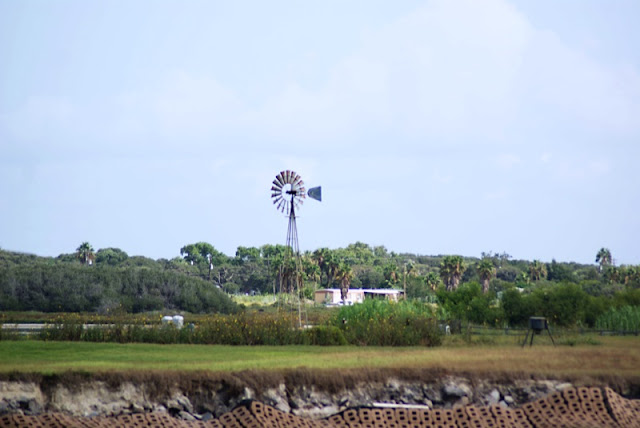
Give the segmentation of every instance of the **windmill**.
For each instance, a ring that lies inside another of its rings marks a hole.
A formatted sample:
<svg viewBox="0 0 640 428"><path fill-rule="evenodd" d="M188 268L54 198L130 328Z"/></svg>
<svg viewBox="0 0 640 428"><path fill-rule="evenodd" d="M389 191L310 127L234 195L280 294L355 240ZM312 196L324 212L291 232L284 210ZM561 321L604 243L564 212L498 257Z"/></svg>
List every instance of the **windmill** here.
<svg viewBox="0 0 640 428"><path fill-rule="evenodd" d="M289 295L291 306L297 305L299 326L302 326L302 301L300 295L303 285L298 236L296 221L296 210L301 207L307 195L313 199L321 201L321 187L315 187L306 191L303 180L295 171L285 170L276 175L271 187L273 204L282 212L288 214L288 227L285 250L284 260L279 272L280 296Z"/></svg>

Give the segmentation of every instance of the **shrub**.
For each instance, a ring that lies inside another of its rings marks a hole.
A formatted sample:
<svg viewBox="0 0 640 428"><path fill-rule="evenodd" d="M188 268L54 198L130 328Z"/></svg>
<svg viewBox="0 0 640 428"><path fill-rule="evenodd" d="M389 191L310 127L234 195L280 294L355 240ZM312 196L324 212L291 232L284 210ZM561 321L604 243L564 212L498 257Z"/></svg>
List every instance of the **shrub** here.
<svg viewBox="0 0 640 428"><path fill-rule="evenodd" d="M616 307L633 306L640 306L640 289L629 289L616 293L613 298L614 304L612 304Z"/></svg>
<svg viewBox="0 0 640 428"><path fill-rule="evenodd" d="M152 319L142 316L121 315L109 318L93 315L67 314L54 318L39 334L39 339L46 340L82 341L94 342L184 344L265 345L297 345L304 344L334 346L349 344L391 346L407 346L412 345L435 346L441 343L440 332L428 306L413 304L392 304L384 302L372 302L345 314L349 320L345 325L339 315L312 329L299 329L297 314L242 313L231 315L216 315L194 317L195 323L188 319L184 328L179 329L171 325L162 325L159 318Z"/></svg>
<svg viewBox="0 0 640 428"><path fill-rule="evenodd" d="M440 345L442 338L435 319L429 306L414 302L393 303L379 300L366 300L362 303L341 308L333 321L333 325L341 329L347 341L352 344L363 345L388 346L409 346L413 345L434 346Z"/></svg>
<svg viewBox="0 0 640 428"><path fill-rule="evenodd" d="M196 344L259 345L281 345L302 344L306 341L303 332L296 328L297 320L294 316L279 314L248 315L244 314L223 316L224 315L212 315L201 320L197 326L189 326L179 329L172 325L150 324L124 320L112 324L89 327L84 326L84 321L77 313L59 317L51 324L40 331L39 338L45 340L81 341L131 343L131 342L173 344L181 343Z"/></svg>
<svg viewBox="0 0 640 428"><path fill-rule="evenodd" d="M529 296L523 295L518 289L513 288L503 292L501 304L503 309L505 320L509 326L523 326L527 325L529 318L535 314L535 309Z"/></svg>
<svg viewBox="0 0 640 428"><path fill-rule="evenodd" d="M448 291L441 289L437 292L438 299L445 312L452 319L467 321L479 324L499 325L504 317L502 308L494 306L495 295L491 293L484 294L481 285L475 282L461 284L458 289L454 291Z"/></svg>
<svg viewBox="0 0 640 428"><path fill-rule="evenodd" d="M533 301L536 313L546 317L553 325L562 326L571 326L583 321L585 317L585 312L588 301L588 295L579 285L571 283L541 287L534 290L530 297Z"/></svg>
<svg viewBox="0 0 640 428"><path fill-rule="evenodd" d="M597 319L596 324L596 328L603 330L635 332L640 331L640 306L626 306L619 308L612 308Z"/></svg>
<svg viewBox="0 0 640 428"><path fill-rule="evenodd" d="M308 343L312 345L329 346L336 346L347 345L348 343L341 329L335 326L319 326L305 331L308 341Z"/></svg>

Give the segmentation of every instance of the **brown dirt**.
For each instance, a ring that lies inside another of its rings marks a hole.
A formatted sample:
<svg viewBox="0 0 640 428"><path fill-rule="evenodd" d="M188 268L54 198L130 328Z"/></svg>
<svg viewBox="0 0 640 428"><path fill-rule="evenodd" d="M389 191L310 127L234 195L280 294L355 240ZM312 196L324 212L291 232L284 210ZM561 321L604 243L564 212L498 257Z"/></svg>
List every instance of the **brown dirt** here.
<svg viewBox="0 0 640 428"><path fill-rule="evenodd" d="M388 378L426 383L434 382L446 376L460 376L474 382L489 381L499 383L508 383L522 379L544 380L549 378L549 374L532 372L509 372L475 370L471 371L451 370L440 368L377 368L343 369L338 371L334 369L316 369L299 368L287 370L250 370L235 372L226 372L196 371L192 372L176 371L114 371L89 373L72 371L52 374L30 373L0 373L0 380L33 382L40 385L44 392L51 386L62 385L71 390L90 381L102 381L116 389L125 381L146 385L151 398L158 398L173 387L177 387L187 395L203 389L217 389L221 386L228 387L231 394L242 392L244 388L248 387L259 393L283 383L288 385L311 386L330 393L336 393L358 383L368 383L383 382ZM554 380L566 381L578 386L608 387L620 394L633 398L640 398L640 376L592 375L584 375L570 373L563 375L553 375Z"/></svg>

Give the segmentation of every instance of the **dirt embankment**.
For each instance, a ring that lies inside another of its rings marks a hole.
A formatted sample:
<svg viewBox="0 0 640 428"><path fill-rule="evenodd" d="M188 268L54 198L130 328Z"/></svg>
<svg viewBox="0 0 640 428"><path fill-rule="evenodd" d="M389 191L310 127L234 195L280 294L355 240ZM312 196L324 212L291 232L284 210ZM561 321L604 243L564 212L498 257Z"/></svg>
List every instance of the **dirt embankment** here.
<svg viewBox="0 0 640 428"><path fill-rule="evenodd" d="M246 400L256 400L286 414L317 420L354 408L375 405L416 405L428 409L452 409L470 405L477 406L499 406L505 409L517 409L526 404L575 387L611 388L613 392L628 398L640 398L640 379L610 377L604 378L593 378L565 376L549 379L541 375L529 374L473 373L453 372L440 369L393 369L319 370L296 369L285 371L246 371L235 373L189 372L130 372L84 373L70 372L52 375L30 374L5 374L0 379L0 414L39 415L52 412L77 417L110 417L148 413L165 413L183 420L205 420L220 417L236 408L238 404Z"/></svg>

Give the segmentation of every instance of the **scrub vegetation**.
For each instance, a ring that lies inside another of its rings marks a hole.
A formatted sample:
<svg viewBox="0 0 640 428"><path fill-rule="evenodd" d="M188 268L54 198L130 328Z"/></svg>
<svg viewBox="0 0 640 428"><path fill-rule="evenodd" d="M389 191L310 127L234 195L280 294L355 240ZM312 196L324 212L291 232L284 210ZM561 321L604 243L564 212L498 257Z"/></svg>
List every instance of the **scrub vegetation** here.
<svg viewBox="0 0 640 428"><path fill-rule="evenodd" d="M292 320L278 311L278 301L273 292L280 289L278 271L286 263L284 246L238 247L234 258L225 255L206 242L185 245L180 250L180 258L154 260L139 256L131 256L117 248L95 249L84 241L74 252L51 258L0 250L0 322L37 321L53 325L39 334L42 339L75 341L255 345L333 345L348 344L378 346L439 346L444 325L450 325L454 333L469 324L503 329L525 327L530 316L545 316L554 328L598 329L630 332L639 331L638 310L640 306L640 270L635 266L614 266L610 250L603 248L596 253L593 266L569 263L514 260L506 253L483 253L479 259L452 255L425 256L388 252L384 246L373 247L360 242L336 249L323 248L302 254L302 267L305 287L300 295L308 300L306 324L316 326L312 331L295 331ZM321 288L361 288L405 289L407 300L396 304L374 301L338 309L312 303L315 290ZM160 317L167 313L185 315L186 327L182 330L160 325ZM0 332L0 338L9 338L10 334ZM253 300L262 302L258 305L249 304Z"/></svg>

